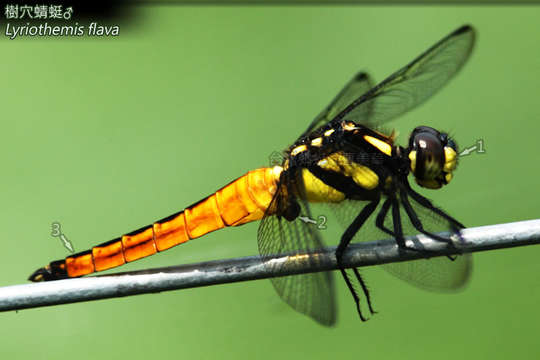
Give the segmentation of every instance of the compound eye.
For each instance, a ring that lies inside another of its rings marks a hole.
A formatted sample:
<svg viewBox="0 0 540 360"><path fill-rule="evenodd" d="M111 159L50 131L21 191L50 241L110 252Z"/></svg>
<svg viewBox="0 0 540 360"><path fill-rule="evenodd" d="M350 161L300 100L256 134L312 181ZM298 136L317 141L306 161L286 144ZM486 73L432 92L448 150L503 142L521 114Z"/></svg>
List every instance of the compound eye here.
<svg viewBox="0 0 540 360"><path fill-rule="evenodd" d="M438 177L442 172L444 164L444 152L443 145L438 137L429 132L420 132L415 135L413 142L413 148L415 161L414 167L410 164L414 174L417 179L423 181L431 181Z"/></svg>

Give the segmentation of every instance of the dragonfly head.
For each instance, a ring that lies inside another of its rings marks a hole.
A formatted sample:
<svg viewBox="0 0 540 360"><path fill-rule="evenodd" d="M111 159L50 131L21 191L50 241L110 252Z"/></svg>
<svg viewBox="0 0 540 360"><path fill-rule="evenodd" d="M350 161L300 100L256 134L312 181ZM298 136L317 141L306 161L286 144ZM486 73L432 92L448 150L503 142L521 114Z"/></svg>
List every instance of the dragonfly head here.
<svg viewBox="0 0 540 360"><path fill-rule="evenodd" d="M414 129L409 139L408 156L410 163L410 168L415 177L416 182L421 186L432 189L437 189L447 184L451 181L453 172L457 165L457 145L446 133L442 133L430 127L425 126L421 126Z"/></svg>

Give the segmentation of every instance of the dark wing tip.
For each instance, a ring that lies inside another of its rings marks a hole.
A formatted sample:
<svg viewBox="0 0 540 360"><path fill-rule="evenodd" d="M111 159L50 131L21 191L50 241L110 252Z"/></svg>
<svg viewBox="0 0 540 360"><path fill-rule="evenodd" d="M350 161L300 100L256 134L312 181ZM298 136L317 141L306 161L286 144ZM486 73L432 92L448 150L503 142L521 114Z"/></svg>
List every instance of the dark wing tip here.
<svg viewBox="0 0 540 360"><path fill-rule="evenodd" d="M355 81L362 81L366 79L369 79L369 75L365 72L358 72L354 78Z"/></svg>
<svg viewBox="0 0 540 360"><path fill-rule="evenodd" d="M474 27L468 24L467 24L460 27L451 34L454 36L455 36L468 32L475 32Z"/></svg>
<svg viewBox="0 0 540 360"><path fill-rule="evenodd" d="M317 319L317 322L322 325L328 327L335 327L337 323L336 312L334 309L332 312L332 316L329 318L321 319Z"/></svg>

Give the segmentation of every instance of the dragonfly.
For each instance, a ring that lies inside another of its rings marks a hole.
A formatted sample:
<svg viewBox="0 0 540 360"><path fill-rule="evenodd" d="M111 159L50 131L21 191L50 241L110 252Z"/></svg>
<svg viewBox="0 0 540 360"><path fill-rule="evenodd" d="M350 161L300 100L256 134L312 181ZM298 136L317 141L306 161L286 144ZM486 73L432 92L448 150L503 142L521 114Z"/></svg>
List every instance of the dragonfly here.
<svg viewBox="0 0 540 360"><path fill-rule="evenodd" d="M405 237L411 233L421 233L435 240L451 244L464 226L413 188L408 179L410 174L421 188L440 189L451 181L457 165L459 152L456 142L446 133L425 125L416 127L411 133L406 147L395 144L396 134L383 129L383 125L423 103L450 81L461 69L470 56L475 42L475 30L468 24L447 35L409 63L375 86L367 73L361 72L355 75L291 146L285 150L281 164L252 170L198 202L170 216L87 250L50 263L34 272L28 279L35 282L79 277L112 268L162 251L222 228L241 225L260 220L257 236L259 252L267 270L277 276L270 279L279 296L294 309L310 317L322 325L331 326L336 322L336 291L332 271L280 276L301 259L316 267L321 258L312 255L324 248L322 232L304 219L313 219L313 206L325 206L333 211L345 228L335 252L339 271L351 294L361 321L367 320L365 307L375 314L366 282L357 268L346 269L343 262L344 253L351 241L369 241L368 226L392 237L401 251L422 251L406 244ZM435 290L457 289L468 281L472 265L472 257L467 253L452 257L442 257L382 265L389 273L420 287ZM285 262L269 261L277 254L290 254Z"/></svg>

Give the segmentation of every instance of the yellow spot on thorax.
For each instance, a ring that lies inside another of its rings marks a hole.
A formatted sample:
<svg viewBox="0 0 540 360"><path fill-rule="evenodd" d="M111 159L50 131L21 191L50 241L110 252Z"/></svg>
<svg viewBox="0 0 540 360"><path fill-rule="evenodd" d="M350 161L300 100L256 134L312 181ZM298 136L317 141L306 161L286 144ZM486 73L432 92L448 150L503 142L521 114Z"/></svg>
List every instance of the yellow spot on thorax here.
<svg viewBox="0 0 540 360"><path fill-rule="evenodd" d="M361 165L350 160L341 153L334 153L318 162L318 166L325 170L336 172L348 177L352 178L355 183L368 190L374 189L378 184L379 180L377 174L368 167Z"/></svg>
<svg viewBox="0 0 540 360"><path fill-rule="evenodd" d="M364 135L364 140L365 140L372 145L385 154L391 157L392 147L389 143L368 135Z"/></svg>
<svg viewBox="0 0 540 360"><path fill-rule="evenodd" d="M316 138L311 141L311 145L317 147L323 146L322 145L322 140L324 140L320 137Z"/></svg>
<svg viewBox="0 0 540 360"><path fill-rule="evenodd" d="M368 167L353 163L353 170L352 177L355 182L362 187L368 190L374 189L378 184L378 175L374 172Z"/></svg>
<svg viewBox="0 0 540 360"><path fill-rule="evenodd" d="M292 149L291 154L293 156L294 156L302 152L307 150L307 146L305 145L300 145Z"/></svg>
<svg viewBox="0 0 540 360"><path fill-rule="evenodd" d="M343 123L342 128L347 131L350 131L358 129L358 128L355 124L351 122L346 122L348 123Z"/></svg>
<svg viewBox="0 0 540 360"><path fill-rule="evenodd" d="M341 172L341 168L339 164L340 162L349 161L346 159L341 155L334 154L320 160L317 164L317 165L323 169L332 171L337 172Z"/></svg>
<svg viewBox="0 0 540 360"><path fill-rule="evenodd" d="M330 129L324 132L324 136L328 137L329 136L333 133L334 133L335 130L334 129Z"/></svg>
<svg viewBox="0 0 540 360"><path fill-rule="evenodd" d="M332 187L327 185L314 175L310 171L306 169L302 169L302 175L304 186L304 192L306 199L311 202L324 202L337 203L342 201L345 199L345 195L341 192Z"/></svg>

